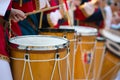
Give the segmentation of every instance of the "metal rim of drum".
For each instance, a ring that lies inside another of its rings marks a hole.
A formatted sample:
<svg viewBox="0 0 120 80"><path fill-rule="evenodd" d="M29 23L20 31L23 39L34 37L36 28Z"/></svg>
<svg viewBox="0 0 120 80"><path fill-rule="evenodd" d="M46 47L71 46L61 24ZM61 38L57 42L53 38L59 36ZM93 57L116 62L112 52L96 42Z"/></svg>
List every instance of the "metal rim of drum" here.
<svg viewBox="0 0 120 80"><path fill-rule="evenodd" d="M53 36L43 35L26 35L28 36L24 35L26 36L19 36L11 38L9 41L11 44L15 44L16 45L26 47L22 49L30 48L36 48L31 50L43 50L41 51L48 50L53 50L62 49L68 47L69 43L69 41L65 38ZM29 37L33 37L31 38L37 37L44 38L42 37L51 38L57 38L55 39L66 41L62 44L49 46L42 46L38 45L40 46L26 45L14 42L13 40L19 39L22 38L28 38ZM27 49L29 50L31 49Z"/></svg>

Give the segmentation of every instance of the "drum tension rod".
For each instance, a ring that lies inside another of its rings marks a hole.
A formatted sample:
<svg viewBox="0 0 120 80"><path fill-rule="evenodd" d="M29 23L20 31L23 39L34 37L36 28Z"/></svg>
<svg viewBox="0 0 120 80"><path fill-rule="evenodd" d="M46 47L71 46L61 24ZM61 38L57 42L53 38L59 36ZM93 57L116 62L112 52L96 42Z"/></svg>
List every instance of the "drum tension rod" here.
<svg viewBox="0 0 120 80"><path fill-rule="evenodd" d="M63 35L63 38L67 38L66 35Z"/></svg>
<svg viewBox="0 0 120 80"><path fill-rule="evenodd" d="M29 54L25 54L24 58L27 60L29 60Z"/></svg>
<svg viewBox="0 0 120 80"><path fill-rule="evenodd" d="M59 58L59 54L57 52L56 56L57 60Z"/></svg>
<svg viewBox="0 0 120 80"><path fill-rule="evenodd" d="M67 38L67 35L66 37L67 32L64 32L63 37L63 38Z"/></svg>
<svg viewBox="0 0 120 80"><path fill-rule="evenodd" d="M58 46L54 46L56 47L56 53L55 58L58 59L59 58L59 54L58 51L59 47Z"/></svg>
<svg viewBox="0 0 120 80"><path fill-rule="evenodd" d="M81 34L79 32L78 40L80 43L81 39Z"/></svg>
<svg viewBox="0 0 120 80"><path fill-rule="evenodd" d="M28 49L28 45L26 48L26 55L25 53L24 57L27 61L29 58Z"/></svg>

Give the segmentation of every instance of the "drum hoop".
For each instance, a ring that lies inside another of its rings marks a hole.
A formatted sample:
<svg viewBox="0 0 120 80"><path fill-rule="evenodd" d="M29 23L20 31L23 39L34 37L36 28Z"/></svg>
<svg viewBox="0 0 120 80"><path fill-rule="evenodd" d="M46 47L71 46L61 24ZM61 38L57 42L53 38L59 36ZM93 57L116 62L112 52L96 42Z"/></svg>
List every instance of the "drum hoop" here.
<svg viewBox="0 0 120 80"><path fill-rule="evenodd" d="M24 35L26 36L17 36L10 39L9 42L16 45L24 47L19 49L23 50L27 49L28 50L42 50L40 51L49 50L53 50L62 49L68 47L69 43L69 41L65 38L55 36L43 35L28 35L30 36L26 35L28 36ZM50 37L54 38L63 39L67 42L65 43L53 46L27 46L19 44L13 43L12 40L19 38L26 38L27 37Z"/></svg>
<svg viewBox="0 0 120 80"><path fill-rule="evenodd" d="M75 31L76 31L78 35L87 36L96 36L97 34L97 29L90 27L77 26L75 26ZM85 32L81 31L83 32L77 31L77 28L80 29L84 28L89 29L93 29L93 31L89 32Z"/></svg>
<svg viewBox="0 0 120 80"><path fill-rule="evenodd" d="M113 34L109 31L108 30L104 30L104 29L103 30L100 30L100 33L106 38L113 41L113 42L120 43L120 37L114 34ZM115 37L116 37L116 38L113 38L111 37L112 35ZM117 38L117 39L116 39Z"/></svg>
<svg viewBox="0 0 120 80"><path fill-rule="evenodd" d="M97 36L97 32L83 33L77 32L77 35L86 36Z"/></svg>
<svg viewBox="0 0 120 80"><path fill-rule="evenodd" d="M72 33L76 31L73 29L39 29L39 32L55 32L56 33L61 32L65 32Z"/></svg>
<svg viewBox="0 0 120 80"><path fill-rule="evenodd" d="M109 51L110 51L115 55L118 57L120 57L120 47L118 44L112 41L107 39L106 41L106 45ZM119 49L117 52L117 50L112 48L112 46L118 49Z"/></svg>

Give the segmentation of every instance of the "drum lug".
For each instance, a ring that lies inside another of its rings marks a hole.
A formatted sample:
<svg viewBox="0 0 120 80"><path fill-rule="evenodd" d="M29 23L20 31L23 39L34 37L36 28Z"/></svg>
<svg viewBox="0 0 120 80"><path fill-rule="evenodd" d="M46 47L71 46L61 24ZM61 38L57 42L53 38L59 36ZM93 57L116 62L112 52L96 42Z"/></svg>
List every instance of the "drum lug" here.
<svg viewBox="0 0 120 80"><path fill-rule="evenodd" d="M24 57L25 60L29 60L29 54L25 54Z"/></svg>

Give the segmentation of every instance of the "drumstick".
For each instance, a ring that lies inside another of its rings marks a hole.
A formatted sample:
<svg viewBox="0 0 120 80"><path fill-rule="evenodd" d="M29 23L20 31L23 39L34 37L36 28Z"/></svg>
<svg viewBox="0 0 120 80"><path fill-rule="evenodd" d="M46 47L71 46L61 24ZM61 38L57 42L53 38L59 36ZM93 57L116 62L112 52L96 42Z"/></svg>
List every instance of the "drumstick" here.
<svg viewBox="0 0 120 80"><path fill-rule="evenodd" d="M105 12L103 12L103 9L101 5L100 8L103 18L104 21L106 17L105 16ZM102 0L100 0L100 4L102 4L101 1Z"/></svg>
<svg viewBox="0 0 120 80"><path fill-rule="evenodd" d="M21 0L20 1L20 7L22 7L22 5L23 1Z"/></svg>
<svg viewBox="0 0 120 80"><path fill-rule="evenodd" d="M103 11L101 6L100 5L100 9L104 20L105 20L105 13ZM99 2L100 2L101 5L101 1L102 0L92 0L92 3L95 4Z"/></svg>
<svg viewBox="0 0 120 80"><path fill-rule="evenodd" d="M45 13L41 12L39 24L39 28L40 30L42 26L42 22L43 14Z"/></svg>
<svg viewBox="0 0 120 80"><path fill-rule="evenodd" d="M68 23L69 25L72 25L72 23L71 23L71 18L70 18L70 15L68 11L69 8L68 8L67 0L59 0L59 2L63 6L61 7L63 10L68 20ZM65 8L66 8L66 11L65 11ZM66 7L64 8L64 7ZM64 6L65 5L65 6Z"/></svg>
<svg viewBox="0 0 120 80"><path fill-rule="evenodd" d="M57 8L58 8L63 5L59 5L57 6L50 7L48 8L42 9L35 11L26 13L26 16L38 13L50 10Z"/></svg>

